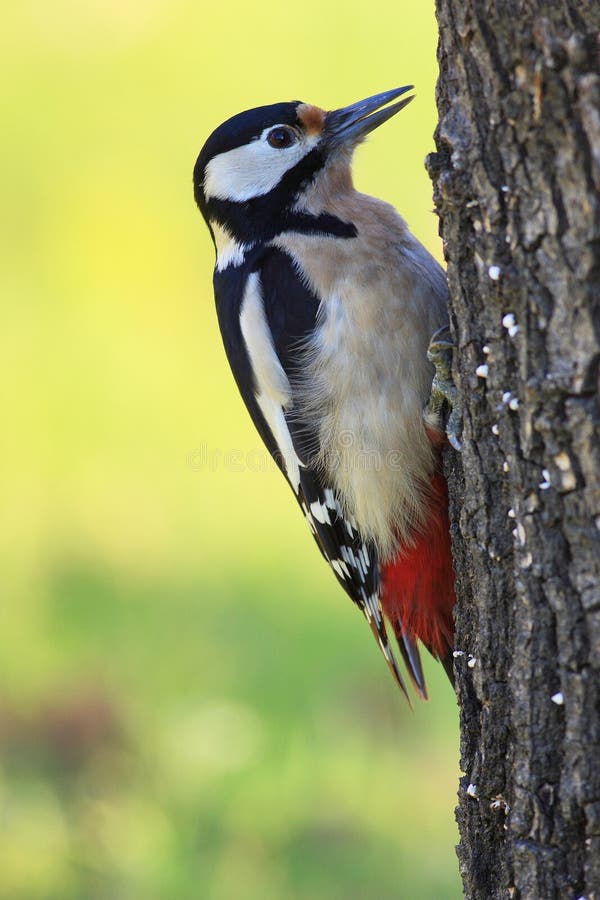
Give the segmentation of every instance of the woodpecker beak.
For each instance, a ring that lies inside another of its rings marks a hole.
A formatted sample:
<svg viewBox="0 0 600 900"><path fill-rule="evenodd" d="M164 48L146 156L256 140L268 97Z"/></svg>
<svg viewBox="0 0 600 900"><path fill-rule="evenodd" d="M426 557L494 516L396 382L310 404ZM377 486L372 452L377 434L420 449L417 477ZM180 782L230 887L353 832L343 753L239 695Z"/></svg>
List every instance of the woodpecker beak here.
<svg viewBox="0 0 600 900"><path fill-rule="evenodd" d="M327 112L323 132L323 140L327 148L334 150L344 145L354 144L378 127L410 103L414 94L390 106L385 105L413 88L412 84L375 95L343 108Z"/></svg>

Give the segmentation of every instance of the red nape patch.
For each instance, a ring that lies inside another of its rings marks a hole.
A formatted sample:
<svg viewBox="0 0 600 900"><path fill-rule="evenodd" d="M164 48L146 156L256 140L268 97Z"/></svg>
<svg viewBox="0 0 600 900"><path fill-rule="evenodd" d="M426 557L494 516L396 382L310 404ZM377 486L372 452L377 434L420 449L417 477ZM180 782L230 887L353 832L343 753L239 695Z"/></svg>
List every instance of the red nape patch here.
<svg viewBox="0 0 600 900"><path fill-rule="evenodd" d="M452 611L455 601L454 574L452 562L449 526L447 485L443 474L438 472L432 478L429 518L426 530L415 535L414 545L400 551L394 560L381 566L382 592L382 604L386 616L394 626L399 619L402 623L404 633L411 638L418 638L436 657L446 657L453 646L454 626Z"/></svg>
<svg viewBox="0 0 600 900"><path fill-rule="evenodd" d="M296 111L298 118L302 124L307 135L311 136L320 134L323 129L325 120L325 112L320 108L309 104L303 103L298 106Z"/></svg>

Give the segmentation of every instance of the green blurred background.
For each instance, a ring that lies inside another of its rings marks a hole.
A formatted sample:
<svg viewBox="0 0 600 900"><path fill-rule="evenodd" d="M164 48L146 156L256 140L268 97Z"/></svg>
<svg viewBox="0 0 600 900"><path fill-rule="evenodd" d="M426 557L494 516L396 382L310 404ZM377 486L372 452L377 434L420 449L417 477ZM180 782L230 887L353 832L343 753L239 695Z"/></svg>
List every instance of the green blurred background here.
<svg viewBox="0 0 600 900"><path fill-rule="evenodd" d="M395 687L364 623L324 566L287 487L266 460L234 387L216 329L211 288L213 248L192 197L191 170L207 133L228 116L250 106L297 98L331 108L407 82L415 82L419 99L360 149L354 172L359 188L395 202L421 240L439 257L440 249L423 157L433 147L436 32L432 4L346 3L196 3L179 0L55 0L51 3L23 1L5 8L0 39L3 326L0 341L4 411L0 545L3 593L0 639L0 898L14 900L214 899L458 898L453 811L458 771L456 705L440 668L428 665L431 701L410 712Z"/></svg>

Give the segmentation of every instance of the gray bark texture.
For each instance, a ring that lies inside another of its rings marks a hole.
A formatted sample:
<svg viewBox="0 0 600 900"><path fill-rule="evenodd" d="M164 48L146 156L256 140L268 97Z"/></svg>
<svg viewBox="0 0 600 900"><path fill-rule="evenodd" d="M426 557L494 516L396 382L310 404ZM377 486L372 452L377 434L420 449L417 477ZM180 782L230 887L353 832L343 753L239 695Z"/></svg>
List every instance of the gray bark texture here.
<svg viewBox="0 0 600 900"><path fill-rule="evenodd" d="M446 452L458 595L455 669L461 714L462 778L457 813L461 837L458 852L466 898L600 899L600 453L599 449L600 271L600 2L590 0L437 0L439 59L437 152L428 157L448 267L452 326L457 347L454 376L464 404L463 453Z"/></svg>

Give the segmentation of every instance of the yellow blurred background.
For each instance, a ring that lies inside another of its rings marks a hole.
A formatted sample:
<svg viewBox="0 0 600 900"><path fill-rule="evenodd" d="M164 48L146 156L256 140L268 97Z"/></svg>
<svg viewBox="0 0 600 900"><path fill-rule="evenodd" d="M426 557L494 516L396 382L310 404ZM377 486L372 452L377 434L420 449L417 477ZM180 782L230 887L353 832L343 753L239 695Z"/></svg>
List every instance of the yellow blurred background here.
<svg viewBox="0 0 600 900"><path fill-rule="evenodd" d="M0 36L3 320L0 351L4 365L0 553L3 577L0 643L0 898L8 900L188 900L458 898L453 813L459 766L455 699L439 666L426 667L432 700L410 712L393 684L363 620L330 576L281 477L268 463L238 397L222 349L212 306L212 245L192 197L191 172L198 151L213 127L243 108L297 98L331 108L412 81L418 99L361 147L354 169L358 187L395 203L421 240L439 257L440 247L423 157L433 147L436 30L432 4L281 2L215 4L185 0L55 0L51 3L25 1L6 7Z"/></svg>

